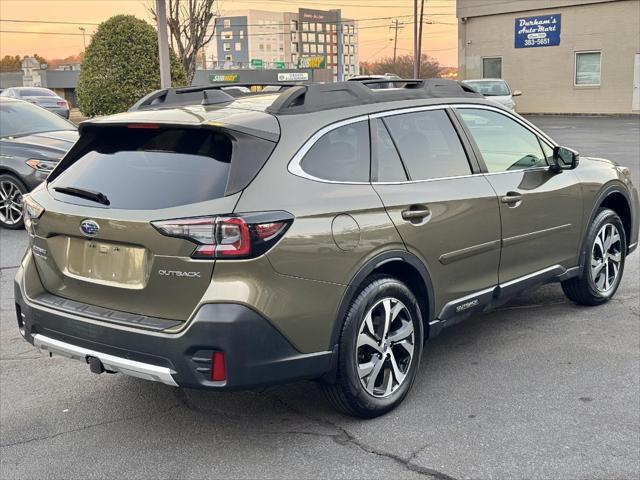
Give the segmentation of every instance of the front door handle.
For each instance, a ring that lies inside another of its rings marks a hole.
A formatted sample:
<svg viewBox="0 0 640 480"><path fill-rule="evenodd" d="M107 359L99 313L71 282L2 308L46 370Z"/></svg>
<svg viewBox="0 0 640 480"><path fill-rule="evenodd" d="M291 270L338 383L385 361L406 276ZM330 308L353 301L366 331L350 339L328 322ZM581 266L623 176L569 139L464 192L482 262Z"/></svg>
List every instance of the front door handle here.
<svg viewBox="0 0 640 480"><path fill-rule="evenodd" d="M420 205L412 205L409 209L401 211L401 215L403 220L412 221L419 221L431 215L431 211L428 207Z"/></svg>
<svg viewBox="0 0 640 480"><path fill-rule="evenodd" d="M507 204L513 204L521 202L523 198L519 193L515 192L508 192L506 195L501 197L501 202Z"/></svg>

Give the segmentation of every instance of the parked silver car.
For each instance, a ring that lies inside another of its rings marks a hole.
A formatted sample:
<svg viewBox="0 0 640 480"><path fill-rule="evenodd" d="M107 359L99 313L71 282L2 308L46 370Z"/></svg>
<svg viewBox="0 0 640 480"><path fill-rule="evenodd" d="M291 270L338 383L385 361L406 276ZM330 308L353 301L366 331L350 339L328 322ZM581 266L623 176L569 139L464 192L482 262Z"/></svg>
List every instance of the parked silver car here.
<svg viewBox="0 0 640 480"><path fill-rule="evenodd" d="M68 102L49 89L40 87L13 87L3 90L0 94L1 96L16 98L35 104L68 119L70 112Z"/></svg>
<svg viewBox="0 0 640 480"><path fill-rule="evenodd" d="M507 108L512 111L516 111L516 103L513 97L522 95L522 92L518 90L512 90L505 80L496 78L489 78L487 79L480 79L464 80L463 83L472 87L475 91Z"/></svg>

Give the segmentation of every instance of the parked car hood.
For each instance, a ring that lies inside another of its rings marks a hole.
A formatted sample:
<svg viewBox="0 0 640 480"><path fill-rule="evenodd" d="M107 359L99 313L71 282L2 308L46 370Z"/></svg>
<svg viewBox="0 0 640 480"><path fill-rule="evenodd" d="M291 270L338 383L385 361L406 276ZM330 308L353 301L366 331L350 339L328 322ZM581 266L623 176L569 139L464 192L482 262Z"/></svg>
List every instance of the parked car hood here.
<svg viewBox="0 0 640 480"><path fill-rule="evenodd" d="M0 147L7 147L23 149L32 153L37 153L39 158L60 159L72 146L78 138L78 133L74 130L64 130L62 131L56 131L39 133L12 138L4 138L0 139Z"/></svg>

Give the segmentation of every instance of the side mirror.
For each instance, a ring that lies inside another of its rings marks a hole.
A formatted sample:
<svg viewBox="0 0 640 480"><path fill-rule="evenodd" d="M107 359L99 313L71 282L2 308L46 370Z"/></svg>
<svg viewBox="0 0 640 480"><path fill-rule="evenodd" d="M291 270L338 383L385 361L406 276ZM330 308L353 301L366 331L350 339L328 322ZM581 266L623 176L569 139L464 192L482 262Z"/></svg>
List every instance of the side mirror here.
<svg viewBox="0 0 640 480"><path fill-rule="evenodd" d="M569 148L560 146L556 146L553 150L553 156L552 158L553 162L552 169L556 171L567 170L575 169L579 163L579 153L576 151Z"/></svg>
<svg viewBox="0 0 640 480"><path fill-rule="evenodd" d="M522 94L522 91L518 90L514 90L512 93L513 98L514 97L523 95Z"/></svg>

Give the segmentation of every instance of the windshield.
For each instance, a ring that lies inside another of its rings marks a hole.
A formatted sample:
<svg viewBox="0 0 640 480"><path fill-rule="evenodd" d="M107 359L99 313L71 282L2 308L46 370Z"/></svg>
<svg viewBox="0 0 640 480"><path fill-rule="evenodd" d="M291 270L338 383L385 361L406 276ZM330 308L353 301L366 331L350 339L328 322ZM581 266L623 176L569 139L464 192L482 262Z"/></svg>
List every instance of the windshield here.
<svg viewBox="0 0 640 480"><path fill-rule="evenodd" d="M40 107L24 102L19 101L5 102L0 102L0 137L15 137L44 132L66 130L75 130L76 126L61 117Z"/></svg>
<svg viewBox="0 0 640 480"><path fill-rule="evenodd" d="M464 83L470 86L479 93L485 96L505 96L510 95L510 92L506 82L498 80L494 81L470 81Z"/></svg>
<svg viewBox="0 0 640 480"><path fill-rule="evenodd" d="M51 96L53 97L58 96L54 92L47 89L20 89L15 91L22 97L41 96Z"/></svg>

